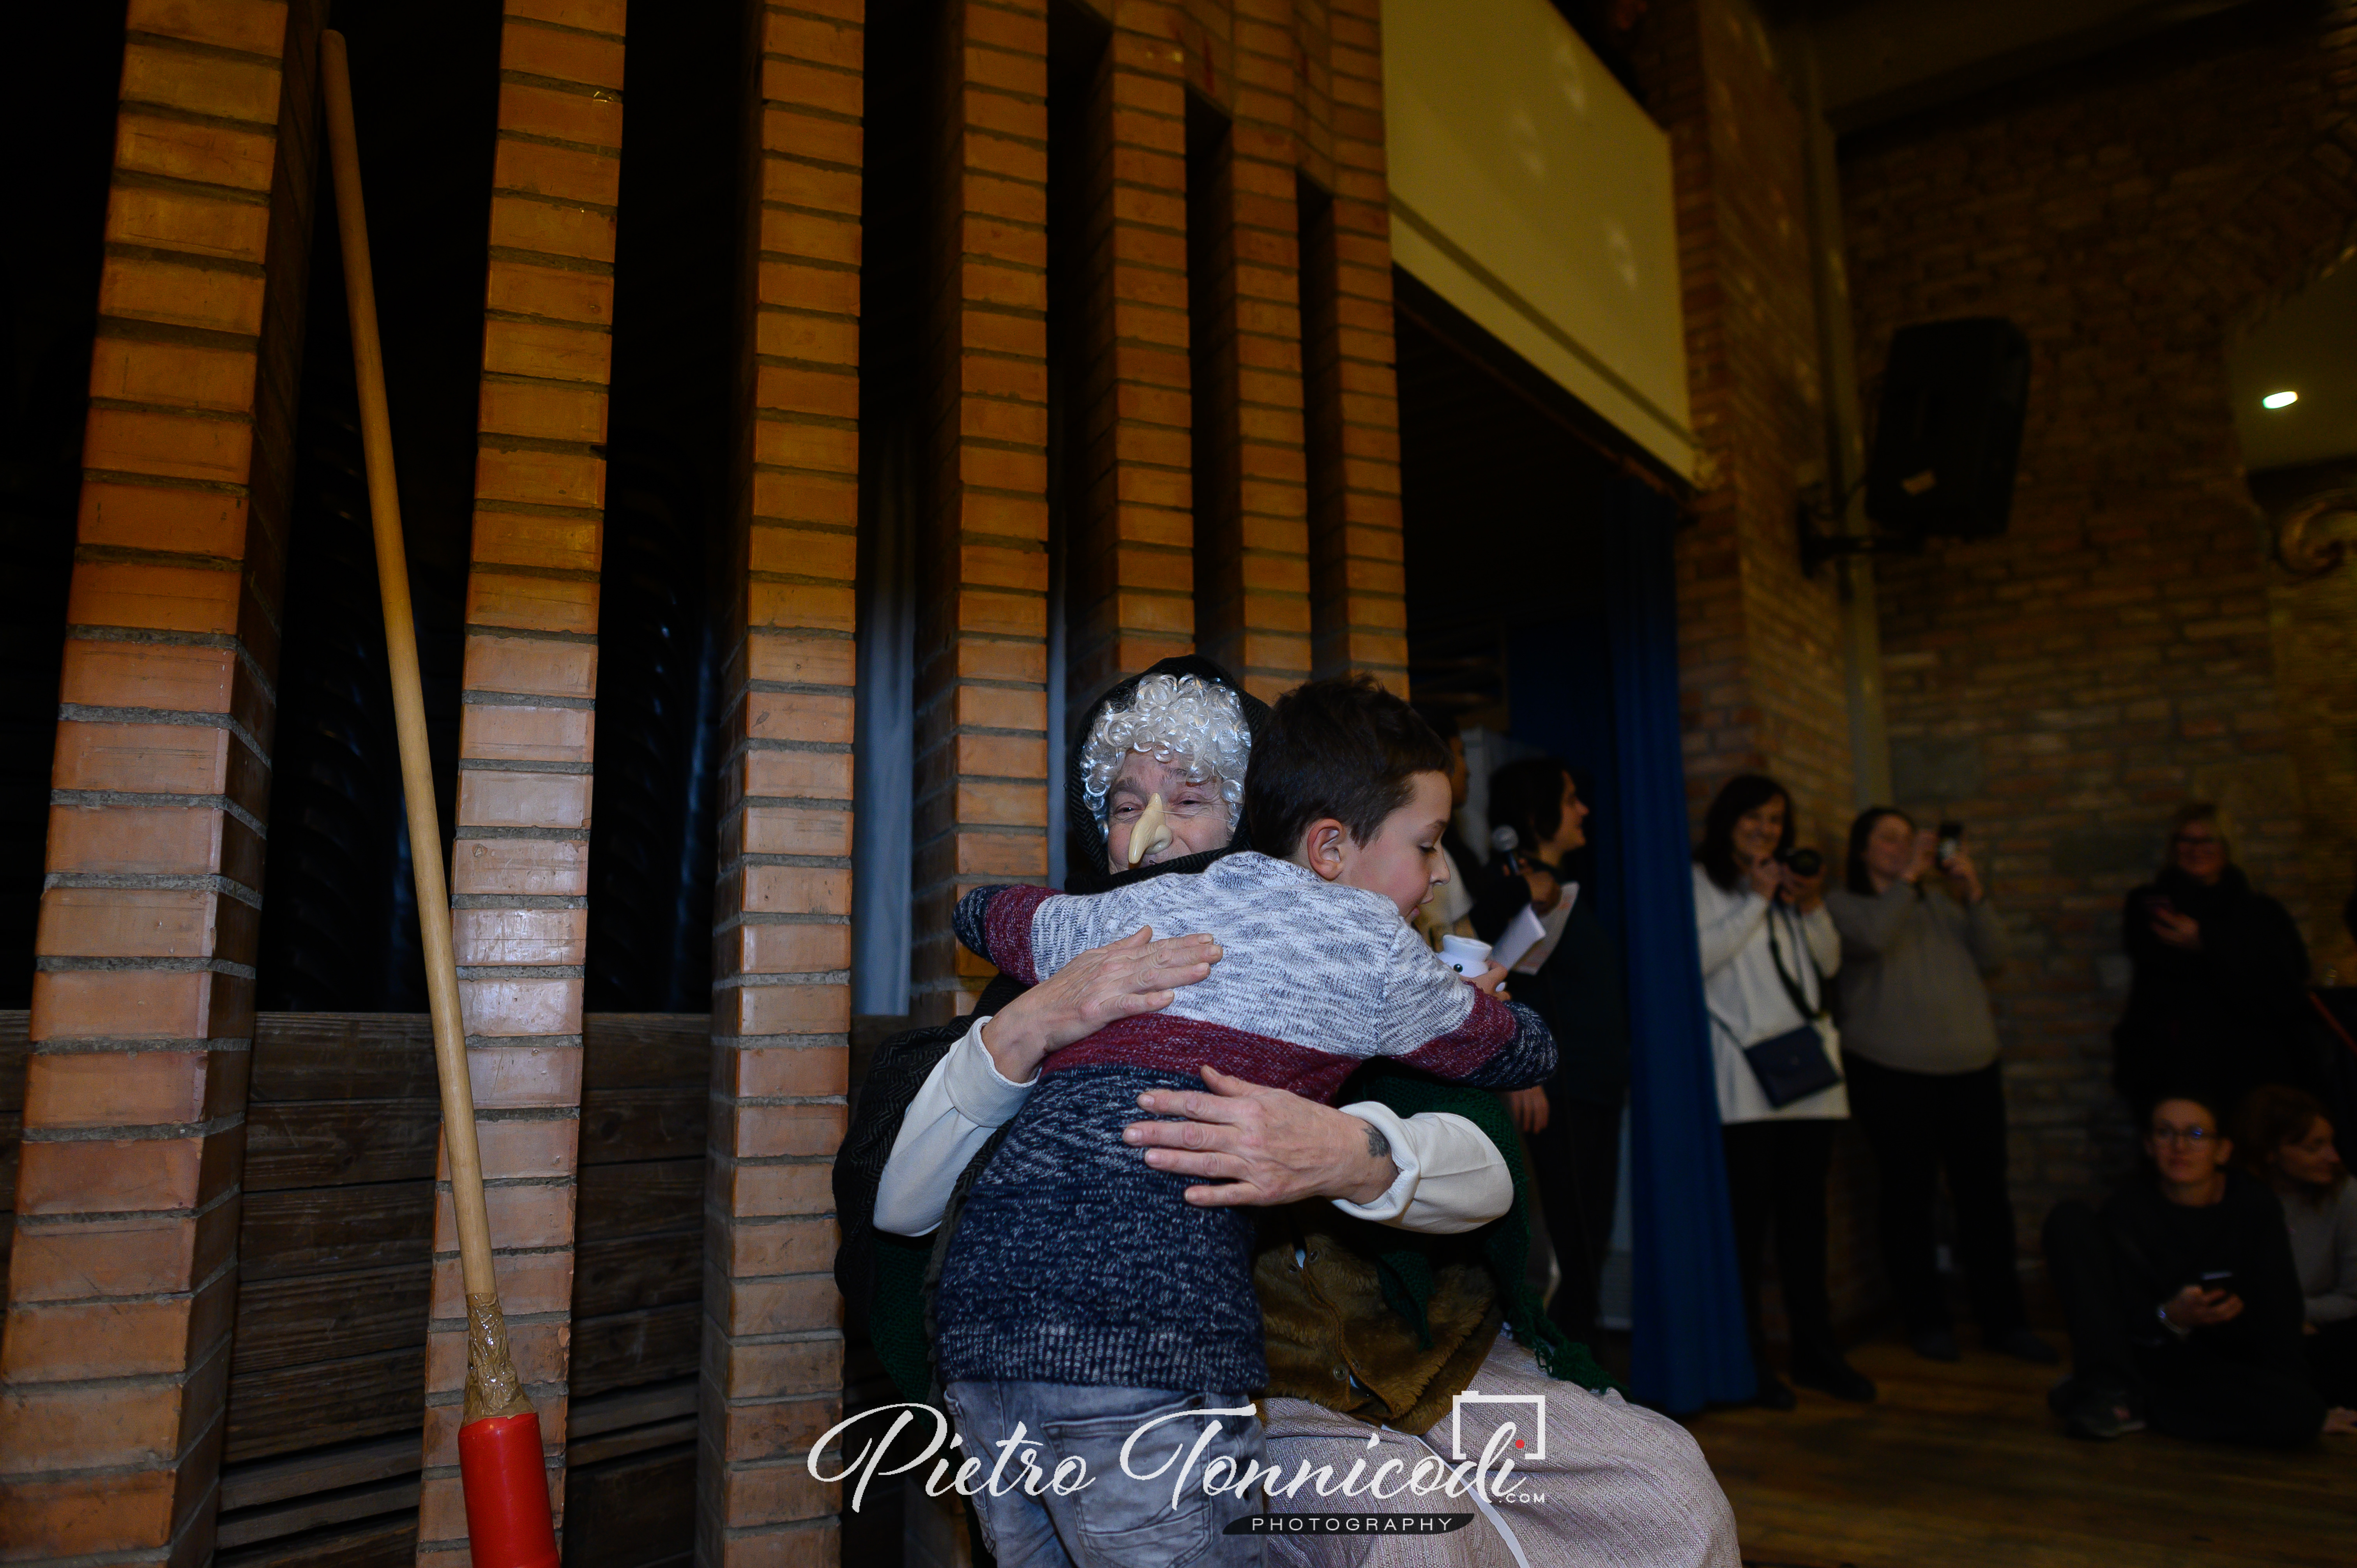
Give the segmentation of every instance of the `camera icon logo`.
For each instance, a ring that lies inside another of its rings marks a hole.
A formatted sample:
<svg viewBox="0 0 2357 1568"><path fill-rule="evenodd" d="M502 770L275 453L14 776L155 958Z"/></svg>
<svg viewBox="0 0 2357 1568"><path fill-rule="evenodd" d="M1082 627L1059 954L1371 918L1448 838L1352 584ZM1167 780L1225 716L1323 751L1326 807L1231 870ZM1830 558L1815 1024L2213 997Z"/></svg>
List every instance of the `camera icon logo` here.
<svg viewBox="0 0 2357 1568"><path fill-rule="evenodd" d="M1546 1394L1487 1395L1469 1391L1453 1396L1450 1423L1451 1462L1458 1462L1480 1456L1465 1453L1461 1434L1461 1421L1466 1406L1481 1405L1526 1407L1531 1412L1530 1436L1526 1438L1518 1434L1509 1452L1516 1462L1546 1459L1546 1428L1545 1407Z"/></svg>

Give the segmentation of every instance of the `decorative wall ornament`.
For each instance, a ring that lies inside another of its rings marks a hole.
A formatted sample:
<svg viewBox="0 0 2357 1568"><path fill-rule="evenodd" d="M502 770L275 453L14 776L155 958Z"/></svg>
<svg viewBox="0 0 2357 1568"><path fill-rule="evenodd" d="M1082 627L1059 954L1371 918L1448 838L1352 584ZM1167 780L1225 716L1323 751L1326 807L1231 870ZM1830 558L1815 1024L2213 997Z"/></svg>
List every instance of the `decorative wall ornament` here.
<svg viewBox="0 0 2357 1568"><path fill-rule="evenodd" d="M2312 581L2329 575L2341 564L2357 532L2357 489L2341 489L2303 499L2280 517L2274 527L2274 553L2278 564L2297 581Z"/></svg>

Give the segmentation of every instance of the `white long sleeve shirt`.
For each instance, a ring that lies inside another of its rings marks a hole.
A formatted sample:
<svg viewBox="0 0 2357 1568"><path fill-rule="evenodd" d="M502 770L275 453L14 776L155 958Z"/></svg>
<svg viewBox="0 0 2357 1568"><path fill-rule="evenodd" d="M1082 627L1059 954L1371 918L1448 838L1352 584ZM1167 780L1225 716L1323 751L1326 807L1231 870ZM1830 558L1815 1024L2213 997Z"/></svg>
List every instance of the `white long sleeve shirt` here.
<svg viewBox="0 0 2357 1568"><path fill-rule="evenodd" d="M1821 1006L1824 998L1816 975L1830 977L1840 968L1840 940L1829 912L1822 907L1804 917L1771 904L1745 884L1733 892L1720 889L1699 865L1692 868L1706 1004L1710 1016L1715 1075L1721 1122L1848 1117L1846 1084L1837 1084L1778 1110L1770 1107L1741 1048L1813 1023L1837 1070L1840 1065L1838 1036L1830 1017L1804 1018L1780 981L1770 939L1770 921L1774 920L1785 973L1795 980L1809 1001ZM1813 974L1800 943L1815 961Z"/></svg>
<svg viewBox="0 0 2357 1568"><path fill-rule="evenodd" d="M958 1178L994 1133L1018 1112L1037 1081L1017 1084L1001 1076L981 1038L985 1015L946 1053L911 1101L879 1185L874 1222L880 1230L908 1236L927 1235L939 1227ZM1448 1112L1426 1112L1405 1119L1380 1103L1364 1102L1339 1108L1379 1128L1388 1139L1398 1176L1383 1195L1367 1205L1335 1199L1335 1208L1355 1217L1428 1234L1469 1231L1503 1214L1512 1205L1512 1185L1501 1153L1469 1120Z"/></svg>

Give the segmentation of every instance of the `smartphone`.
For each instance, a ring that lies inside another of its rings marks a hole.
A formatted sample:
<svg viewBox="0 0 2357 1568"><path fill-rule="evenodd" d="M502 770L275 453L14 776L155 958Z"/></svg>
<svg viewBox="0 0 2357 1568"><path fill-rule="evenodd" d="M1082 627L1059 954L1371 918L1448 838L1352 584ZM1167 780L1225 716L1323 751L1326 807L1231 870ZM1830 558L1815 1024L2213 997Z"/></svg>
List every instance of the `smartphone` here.
<svg viewBox="0 0 2357 1568"><path fill-rule="evenodd" d="M2143 902L2143 907L2147 915L2172 914L2176 913L2173 900L2164 895L2154 894L2147 897Z"/></svg>
<svg viewBox="0 0 2357 1568"><path fill-rule="evenodd" d="M2204 1271L2200 1281L2202 1289L2209 1292L2222 1292L2232 1295L2234 1291L2234 1273L2231 1270Z"/></svg>
<svg viewBox="0 0 2357 1568"><path fill-rule="evenodd" d="M1936 857L1938 864L1943 867L1959 853L1965 830L1962 822L1951 820L1940 822L1937 832Z"/></svg>

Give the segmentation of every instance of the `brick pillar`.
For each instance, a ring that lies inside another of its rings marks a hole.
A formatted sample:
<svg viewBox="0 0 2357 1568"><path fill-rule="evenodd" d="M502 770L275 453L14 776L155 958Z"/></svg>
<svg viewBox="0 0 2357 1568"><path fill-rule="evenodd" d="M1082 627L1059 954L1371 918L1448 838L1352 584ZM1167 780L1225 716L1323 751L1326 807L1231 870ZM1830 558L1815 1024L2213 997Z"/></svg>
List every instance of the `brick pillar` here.
<svg viewBox="0 0 2357 1568"><path fill-rule="evenodd" d="M991 972L954 942L949 916L958 895L981 881L1036 880L1046 875L1047 346L1047 27L1044 0L951 0L944 14L935 165L927 183L937 203L929 238L931 430L923 446L925 498L920 523L912 1010L928 1023L954 1015ZM1184 309L1173 319L1178 333L1177 419L1184 421ZM1174 281L1184 301L1183 253ZM1183 444L1176 476L1184 484Z"/></svg>
<svg viewBox="0 0 2357 1568"><path fill-rule="evenodd" d="M1838 845L1855 802L1837 574L1802 575L1792 531L1798 473L1826 459L1817 299L1807 224L1810 134L1752 8L1738 0L1662 0L1645 23L1641 69L1654 91L1652 112L1672 136L1692 423L1706 456L1707 487L1697 498L1695 524L1680 532L1677 549L1680 660L1691 805L1696 817L1727 775L1749 768L1770 771L1792 791L1803 842Z"/></svg>
<svg viewBox="0 0 2357 1568"><path fill-rule="evenodd" d="M625 21L623 0L574 0L553 26L548 6L510 0L502 35L473 529L451 883L456 948L499 1281L515 1359L539 1412L553 1492L562 1519L578 1120L597 605ZM468 1560L455 1447L465 1378L465 1311L453 1217L447 1197L437 1201L417 1562L457 1565Z"/></svg>
<svg viewBox="0 0 2357 1568"><path fill-rule="evenodd" d="M1332 169L1331 199L1305 203L1302 240L1303 328L1309 465L1313 664L1319 676L1361 670L1404 693L1407 671L1398 441L1378 0L1333 0L1329 8Z"/></svg>
<svg viewBox="0 0 2357 1568"><path fill-rule="evenodd" d="M236 1248L286 505L312 209L317 7L131 0L56 748L5 1347L0 1358L0 1553L12 1562L199 1563L210 1557L236 1283Z"/></svg>
<svg viewBox="0 0 2357 1568"><path fill-rule="evenodd" d="M1234 120L1212 163L1208 189L1189 192L1189 209L1195 288L1197 625L1201 650L1237 673L1254 694L1270 699L1308 677L1311 660L1307 464L1305 454L1295 127L1298 85L1289 5L1281 0L1241 0L1234 19Z"/></svg>
<svg viewBox="0 0 2357 1568"><path fill-rule="evenodd" d="M714 1045L695 1560L704 1564L833 1563L837 1552L837 1488L813 1482L803 1463L813 1442L836 1417L842 1383L840 1304L834 1283L831 1161L844 1127L848 1060L859 279L864 39L860 0L758 13L757 187L748 238L755 247L737 537L729 591L733 652L724 666L730 743L722 786L714 961Z"/></svg>
<svg viewBox="0 0 2357 1568"><path fill-rule="evenodd" d="M1187 267L1184 56L1171 38L1173 5L1133 0L1117 8L1112 38L1090 89L1082 187L1082 286L1074 518L1070 553L1071 593L1080 616L1071 637L1069 682L1075 710L1122 675L1192 647L1194 577Z"/></svg>

